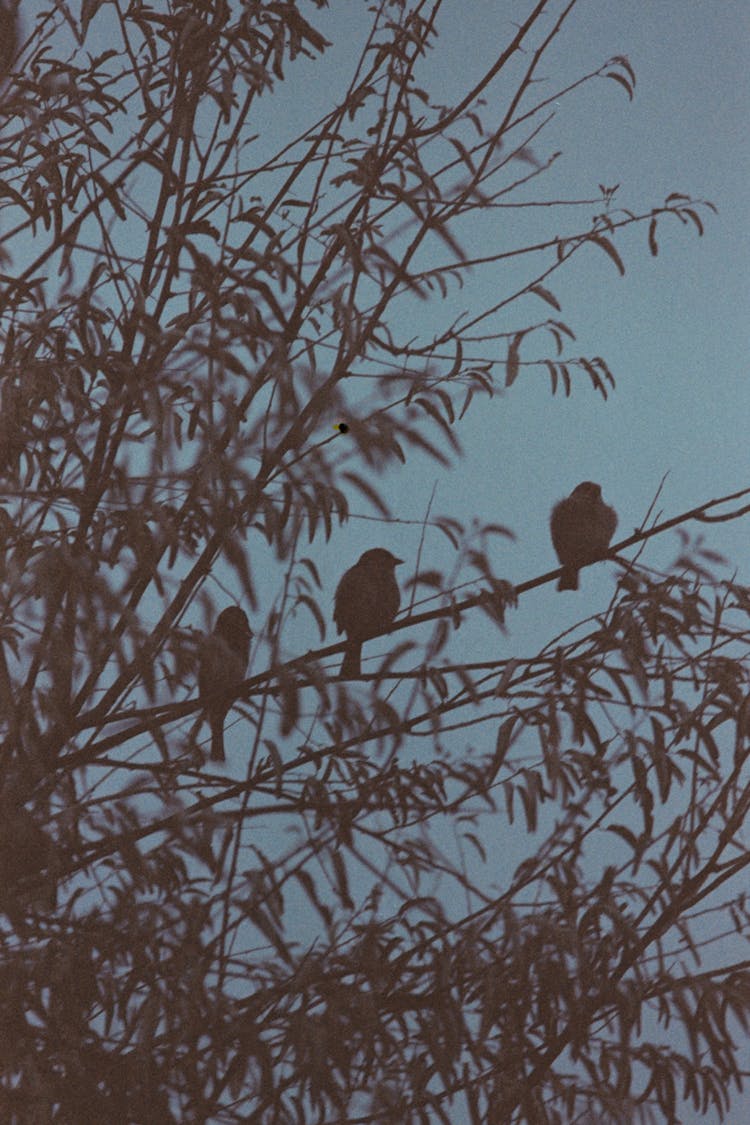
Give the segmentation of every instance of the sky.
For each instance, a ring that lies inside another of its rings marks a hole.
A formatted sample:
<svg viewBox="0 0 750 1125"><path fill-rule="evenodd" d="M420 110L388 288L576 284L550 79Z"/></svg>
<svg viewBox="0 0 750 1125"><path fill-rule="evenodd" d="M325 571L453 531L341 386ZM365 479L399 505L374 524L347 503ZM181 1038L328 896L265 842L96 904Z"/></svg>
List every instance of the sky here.
<svg viewBox="0 0 750 1125"><path fill-rule="evenodd" d="M704 237L672 220L658 227L659 255L650 256L644 225L616 240L627 271L621 278L606 256L590 248L551 287L562 306L560 316L577 334L571 354L605 357L618 386L605 403L582 379L570 399L550 394L548 378L525 368L511 390L477 406L457 428L465 453L449 471L419 457L387 473L381 483L397 521L390 525L354 518L316 549L326 587L320 604L330 604L340 573L370 546L385 545L413 565L433 489L433 511L506 525L517 538L493 540L495 572L517 584L557 565L548 532L549 509L581 480L596 480L618 512L622 538L641 523L665 478L657 509L666 518L750 484L748 348L750 249L747 218L750 159L748 145L750 10L746 4L627 0L582 0L555 43L544 68L551 84L574 79L616 55L627 55L637 75L636 96L631 103L618 83L601 79L566 99L534 149L539 158L558 150L562 153L549 177L533 188L538 198L596 198L599 184L620 184L614 206L647 211L676 191L712 201L719 215L705 214ZM530 656L557 634L608 605L614 591L614 565L588 568L577 593L557 594L553 583L525 594L501 635L480 612L468 615L449 648L451 660ZM528 5L444 2L437 23L440 39L416 79L438 99L454 100L493 59ZM295 63L286 86L268 105L274 134L294 131L326 112L338 81L343 89L363 34L362 5L332 5L317 23L334 44L323 61ZM391 325L427 340L451 321L457 309L485 307L518 277L499 268L468 275L462 290L428 304L414 301L404 322ZM469 252L537 236L535 215L489 216L464 233ZM748 577L747 520L688 529L700 533ZM680 552L676 533L668 533L650 543L641 561L665 568ZM421 566L451 567L452 550L438 531L428 531ZM509 865L516 845L497 820L495 837L482 836L489 853ZM507 331L546 312L530 298L497 324ZM289 657L318 641L301 619L299 637L288 633ZM485 752L495 732L491 725L468 733L473 747ZM488 107L501 109L503 89L488 94ZM369 653L385 652L388 644L375 642ZM688 1108L681 1113L685 1125L694 1120ZM426 641L429 625L414 636Z"/></svg>
<svg viewBox="0 0 750 1125"><path fill-rule="evenodd" d="M559 316L577 333L569 354L605 357L618 383L606 402L581 379L570 398L551 394L547 375L524 371L511 389L474 408L456 430L465 450L462 458L449 472L422 459L389 473L382 483L398 520L420 521L436 488L433 510L504 524L516 534L515 543L496 539L493 556L498 573L516 583L552 568L556 562L548 534L549 509L582 479L596 480L618 512L623 537L640 524L666 475L658 508L667 517L745 486L750 476L748 350L750 247L747 218L750 153L746 140L750 11L744 3L660 2L656 4L582 0L553 44L540 73L552 84L574 79L616 55L627 55L638 79L633 102L616 82L599 79L564 101L534 150L540 159L558 149L562 154L548 177L534 185L535 198L596 198L599 184L620 185L614 204L637 211L657 206L674 190L713 202L719 215L703 212L705 236L671 219L658 226L659 257L649 255L645 226L631 229L615 241L627 271L621 278L606 255L590 248L550 285L563 308ZM437 22L439 39L416 79L439 100L458 97L507 40L528 5L443 3ZM318 20L333 45L322 61L294 63L285 88L271 99L278 130L299 128L326 110L332 90L318 81L320 67L343 87L366 26L360 5L332 5ZM604 567L585 572L580 595L557 595L551 585L528 593L510 625L509 649L533 648L612 593L612 574ZM425 340L451 320L455 309L487 306L514 277L497 269L470 274L460 294L413 305L414 332ZM369 521L351 520L331 544L342 564L381 540L407 560L415 558L421 528L407 523L380 530ZM497 218L464 233L468 250L536 237L535 217ZM709 538L741 568L746 567L746 530L740 523L712 525ZM553 311L529 297L498 326L509 330ZM678 552L673 532L651 543L644 561L665 566ZM427 562L447 566L448 546L437 531L427 538ZM489 109L502 106L503 88L491 89ZM498 641L481 622L482 633L493 646ZM331 598L337 575L328 571ZM473 651L479 638L466 630ZM585 222L575 213L570 227Z"/></svg>
<svg viewBox="0 0 750 1125"><path fill-rule="evenodd" d="M419 456L380 481L398 522L389 526L355 518L314 551L324 570L323 606L330 606L339 572L326 561L334 556L342 570L369 547L383 542L409 563L415 561L423 519L434 491L433 511L506 525L517 538L493 541L495 571L516 584L556 565L548 531L549 509L581 480L596 480L619 515L622 536L640 524L666 475L658 507L668 517L744 486L750 466L747 438L750 239L747 219L750 8L739 0L658 0L580 0L541 64L539 89L565 85L617 55L626 55L638 76L634 101L613 81L599 79L554 105L555 117L532 147L538 159L560 152L552 171L531 186L527 198L597 198L599 184L620 185L613 206L646 211L676 190L714 203L718 216L703 211L705 237L671 219L659 224L659 257L649 255L645 226L630 229L615 240L627 271L621 278L606 255L590 247L549 283L562 308L559 316L577 335L567 354L604 357L618 384L605 403L582 376L569 399L552 393L544 370L524 368L512 389L477 403L455 430L465 452L448 471ZM261 99L250 127L259 134L251 153L259 159L320 118L343 95L369 26L369 4L333 2L328 9L301 8L332 44L321 59L299 57L285 68L286 80ZM438 11L436 45L417 68L416 81L446 105L461 96L502 49L532 4L445 0ZM470 271L445 300L403 302L391 326L395 334L414 333L423 343L444 329L458 311L483 309L518 283L519 273L498 267ZM551 585L530 592L519 607L507 644L537 649L553 628L581 616L582 599L607 598L612 591L612 574L604 567L585 572L580 596L557 596ZM536 241L549 217L533 211L490 213L457 230L469 254ZM511 331L555 313L537 298L527 297L492 324L498 330ZM747 534L740 524L712 525L710 539L743 569ZM452 554L444 537L429 531L421 564L448 567ZM602 206L593 207L552 218L553 232L582 229ZM676 537L670 533L650 544L644 560L662 566L676 554ZM502 78L487 93L486 121L499 119L512 84ZM300 632L287 636L289 657L318 642L315 630L300 620ZM483 622L463 630L469 647L498 641ZM91 50L108 48L106 8L92 26ZM355 497L353 512L371 516ZM29 21L36 3L23 7Z"/></svg>
<svg viewBox="0 0 750 1125"><path fill-rule="evenodd" d="M563 103L538 147L538 155L560 150L562 155L550 176L537 191L540 197L596 197L599 184L620 184L615 205L638 210L658 206L674 190L713 202L719 215L705 214L704 237L674 220L658 227L659 256L650 256L643 226L616 240L627 271L621 278L604 254L588 250L551 286L562 305L561 317L577 333L574 354L604 356L618 384L606 403L582 381L570 399L551 395L547 378L523 372L510 391L474 409L458 429L465 455L449 472L420 459L387 474L382 484L400 523L388 527L352 519L323 552L349 566L366 547L381 544L414 561L431 493L436 488L433 510L503 524L515 532L516 541L494 540L493 555L497 573L517 584L557 565L547 531L550 507L583 479L597 480L618 513L623 538L642 522L665 476L657 510L666 518L750 484L748 347L750 250L747 216L750 151L748 144L750 8L741 2L582 0L552 49L547 66L551 81L575 77L615 55L627 55L637 75L636 96L631 103L617 83L599 80ZM561 631L607 606L614 592L614 567L610 563L584 572L579 593L558 594L552 584L526 593L502 635L478 612L465 621L451 648L451 658L484 659L530 655ZM437 23L441 38L416 80L447 101L460 95L484 63L490 63L526 4L444 3ZM690 527L748 577L746 521ZM328 59L331 74L358 41L358 5L334 6L320 23L335 44ZM449 301L414 305L414 331L426 339L452 318L455 305ZM468 279L458 303L487 305L511 278L490 272ZM652 541L641 560L656 567L669 566L680 550L675 532ZM438 532L428 533L422 565L450 566L451 550ZM508 862L515 849L499 825L496 840L482 838L489 851ZM482 245L493 233L466 231L467 243ZM323 571L332 597L339 572L328 567ZM472 744L485 751L481 733L471 732ZM683 1107L685 1125L699 1118ZM313 103L310 116L326 107Z"/></svg>

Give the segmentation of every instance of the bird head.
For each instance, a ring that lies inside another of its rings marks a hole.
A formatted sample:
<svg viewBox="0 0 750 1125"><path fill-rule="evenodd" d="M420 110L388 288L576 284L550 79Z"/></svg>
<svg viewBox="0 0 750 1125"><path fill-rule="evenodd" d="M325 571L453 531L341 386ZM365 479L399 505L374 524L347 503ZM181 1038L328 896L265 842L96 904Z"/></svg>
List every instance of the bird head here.
<svg viewBox="0 0 750 1125"><path fill-rule="evenodd" d="M384 568L388 566L392 568L402 563L403 561L384 548L374 548L363 553L359 560L357 565L362 565L369 568L378 569Z"/></svg>
<svg viewBox="0 0 750 1125"><path fill-rule="evenodd" d="M249 638L253 635L245 612L239 606L229 606L220 613L215 623L215 632L225 637Z"/></svg>
<svg viewBox="0 0 750 1125"><path fill-rule="evenodd" d="M585 481L578 484L571 494L573 496L591 501L601 499L601 486L597 483L590 481Z"/></svg>

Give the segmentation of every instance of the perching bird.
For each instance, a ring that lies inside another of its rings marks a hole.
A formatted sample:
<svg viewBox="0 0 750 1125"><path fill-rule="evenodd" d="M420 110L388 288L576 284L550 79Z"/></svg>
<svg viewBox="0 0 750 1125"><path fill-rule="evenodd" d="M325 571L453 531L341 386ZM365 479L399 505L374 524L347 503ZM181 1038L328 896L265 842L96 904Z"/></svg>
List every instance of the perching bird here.
<svg viewBox="0 0 750 1125"><path fill-rule="evenodd" d="M225 718L233 700L226 697L244 680L247 667L252 633L245 612L237 606L230 606L219 614L212 634L204 638L201 650L198 681L200 698L204 701L205 714L211 729L211 760L221 762L225 760L223 731Z"/></svg>
<svg viewBox="0 0 750 1125"><path fill-rule="evenodd" d="M568 497L558 502L551 511L550 527L553 544L563 569L557 590L578 589L578 568L602 558L606 555L618 522L615 510L602 501L600 484L585 480L578 485Z"/></svg>
<svg viewBox="0 0 750 1125"><path fill-rule="evenodd" d="M39 826L38 818L45 810L37 810L33 813L24 807L24 800L14 782L6 780L5 789L0 800L0 909L13 921L29 911L49 913L55 910L57 902L57 879L60 863L60 851L53 838Z"/></svg>
<svg viewBox="0 0 750 1125"><path fill-rule="evenodd" d="M365 552L354 566L344 573L337 588L334 603L334 620L339 633L345 633L349 642L345 651L340 674L342 678L360 676L361 642L391 625L400 605L400 592L394 569L403 561L382 548L374 548Z"/></svg>

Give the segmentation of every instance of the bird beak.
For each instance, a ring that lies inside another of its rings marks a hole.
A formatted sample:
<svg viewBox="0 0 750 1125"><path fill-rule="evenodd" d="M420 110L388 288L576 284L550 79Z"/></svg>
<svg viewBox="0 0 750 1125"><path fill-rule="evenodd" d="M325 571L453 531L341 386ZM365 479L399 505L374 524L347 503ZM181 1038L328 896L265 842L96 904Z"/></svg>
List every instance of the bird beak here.
<svg viewBox="0 0 750 1125"><path fill-rule="evenodd" d="M394 565L398 565L403 563L405 561L401 559L394 556L391 556Z"/></svg>

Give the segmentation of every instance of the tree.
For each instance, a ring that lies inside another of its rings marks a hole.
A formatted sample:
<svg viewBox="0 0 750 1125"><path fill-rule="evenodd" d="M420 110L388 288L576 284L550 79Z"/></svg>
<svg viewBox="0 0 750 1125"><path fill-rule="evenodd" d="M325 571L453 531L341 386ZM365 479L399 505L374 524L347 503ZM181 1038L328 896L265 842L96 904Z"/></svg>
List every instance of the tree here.
<svg viewBox="0 0 750 1125"><path fill-rule="evenodd" d="M386 525L393 515L378 482L422 455L449 466L476 405L529 370L547 371L553 393L608 392L615 380L604 359L577 355L553 288L577 256L598 251L624 271L617 238L632 226L656 255L662 224L674 219L701 232L709 205L677 192L643 213L614 206L615 188L581 201L536 199L552 233L479 255L467 252L468 226L536 188L556 159L537 155L550 106L581 87L610 79L632 97L636 76L620 55L561 90L536 82L574 4L529 3L487 72L467 76L462 96L443 106L420 83L421 62L437 43L439 4L379 2L344 97L295 136L271 137L264 122L295 66L327 56L316 2L86 2L78 14L54 0L20 38L2 109L2 648L3 777L2 782L3 1118L22 1121L495 1122L677 1120L679 1099L724 1112L742 1074L734 1032L750 1011L748 964L723 960L697 971L696 915L710 909L721 926L747 927L740 832L746 811L748 589L713 576L715 553L688 540L671 573L659 574L621 551L687 519L737 518L746 508L708 504L620 541L617 591L610 605L573 636L554 640L532 658L468 664L450 660L456 625L479 613L501 629L516 599L558 572L512 587L493 571L486 544L505 527L469 528L452 513L424 520L450 542L475 579L471 590L418 560L406 613L389 629L388 654L357 683L336 679L343 643L326 644L331 609L319 600L326 541L357 499ZM254 671L237 691L231 740L237 778L210 766L195 685L198 635L227 600L253 609ZM524 278L429 335L414 319L437 298L448 308L464 280L511 258ZM501 830L519 851L512 869L491 871L489 842ZM303 617L321 633L319 648L295 648ZM603 838L620 842L617 862L601 864ZM551 315L524 320L529 295ZM484 100L501 75L503 99Z"/></svg>

